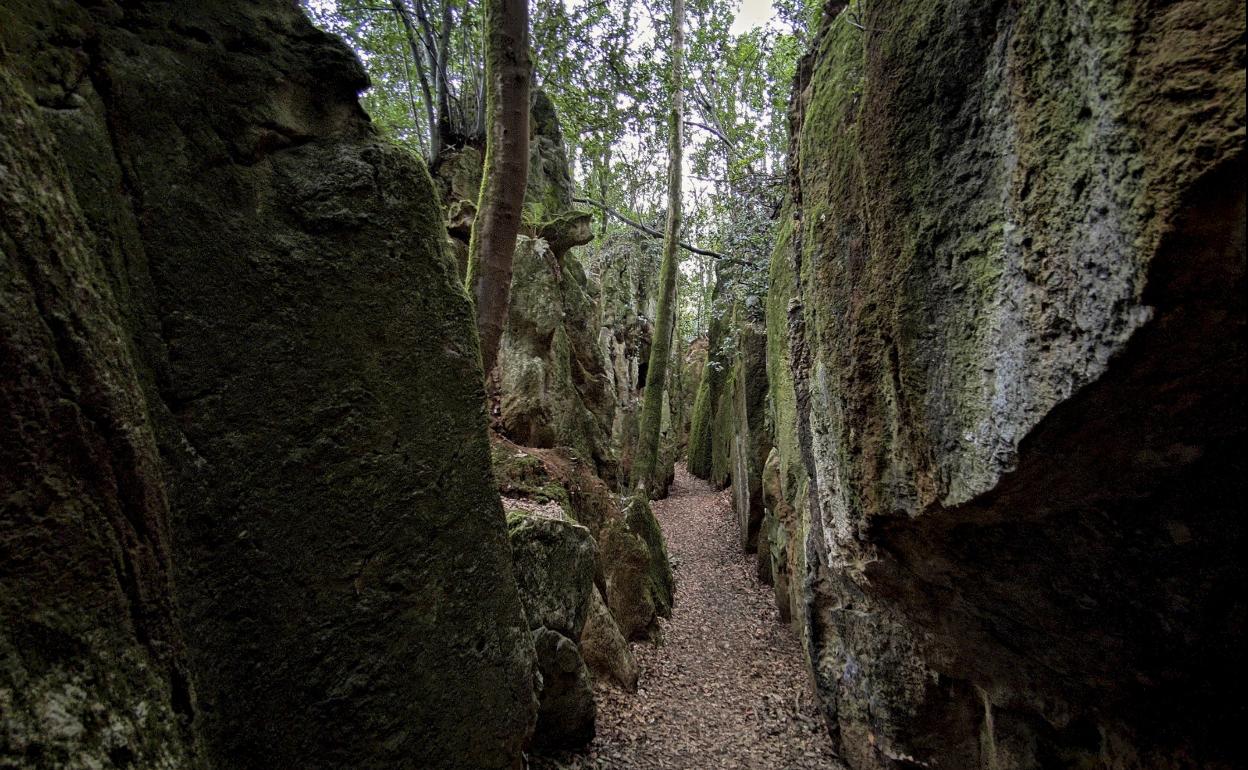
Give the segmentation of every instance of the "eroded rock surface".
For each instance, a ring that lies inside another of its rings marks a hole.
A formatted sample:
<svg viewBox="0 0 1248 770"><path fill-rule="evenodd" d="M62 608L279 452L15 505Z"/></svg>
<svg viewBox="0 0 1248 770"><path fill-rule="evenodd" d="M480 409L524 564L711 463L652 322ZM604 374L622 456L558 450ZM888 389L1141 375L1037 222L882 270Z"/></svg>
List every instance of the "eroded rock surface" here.
<svg viewBox="0 0 1248 770"><path fill-rule="evenodd" d="M599 590L595 589L591 598L589 614L581 636L581 652L591 672L597 676L607 677L626 690L632 692L636 690L639 674L639 669L627 642Z"/></svg>
<svg viewBox="0 0 1248 770"><path fill-rule="evenodd" d="M1244 451L1244 9L1240 3L931 3L873 2L828 18L796 84L790 220L773 268L768 333L784 328L784 346L769 345L777 429L774 495L805 510L806 639L823 701L845 757L856 767L1230 767L1242 757L1233 728L1243 710L1210 705L1236 702L1243 685L1244 575L1236 552L1243 547Z"/></svg>
<svg viewBox="0 0 1248 770"><path fill-rule="evenodd" d="M532 630L539 673L538 700L538 718L534 736L534 747L542 749L582 746L593 738L595 712L590 678L579 644L598 589L594 583L598 565L597 547L588 530L570 520L560 507L553 513L516 507L508 511L509 531L515 573L527 621Z"/></svg>
<svg viewBox="0 0 1248 770"><path fill-rule="evenodd" d="M0 58L0 383L0 564L0 766L90 768L129 762L154 769L203 766L187 722L193 716L186 666L186 651L174 615L167 492L162 481L156 434L146 409L137 362L125 340L124 319L86 216L75 199L73 184L43 111L10 70L11 62Z"/></svg>
<svg viewBox="0 0 1248 770"><path fill-rule="evenodd" d="M500 492L506 497L536 502L542 504L553 502L573 521L589 530L597 547L598 560L595 579L623 636L632 639L644 638L648 635L657 617L670 615L674 585L662 534L647 501L636 496L614 494L606 483L586 464L562 450L520 447L498 438L493 447L494 472Z"/></svg>
<svg viewBox="0 0 1248 770"><path fill-rule="evenodd" d="M598 343L599 287L587 274L575 249L592 240L591 215L573 206L573 183L560 125L551 100L540 90L534 93L531 111L530 161L521 231L513 257L513 275L507 325L501 343L491 399L495 407L495 429L519 444L541 448L570 447L606 479L615 478L618 458L610 441L616 403L608 381L607 363ZM482 153L472 145L446 150L436 164L451 249L466 266L468 244L480 182Z"/></svg>
<svg viewBox="0 0 1248 770"><path fill-rule="evenodd" d="M343 44L313 28L293 4L208 2L53 4L0 1L0 69L3 73L4 408L19 420L3 423L4 564L0 632L0 763L26 767L388 767L513 768L535 721L533 650L514 582L501 507L491 482L481 379L466 296L442 244L444 230L430 178L419 162L378 140L355 98L367 81Z"/></svg>

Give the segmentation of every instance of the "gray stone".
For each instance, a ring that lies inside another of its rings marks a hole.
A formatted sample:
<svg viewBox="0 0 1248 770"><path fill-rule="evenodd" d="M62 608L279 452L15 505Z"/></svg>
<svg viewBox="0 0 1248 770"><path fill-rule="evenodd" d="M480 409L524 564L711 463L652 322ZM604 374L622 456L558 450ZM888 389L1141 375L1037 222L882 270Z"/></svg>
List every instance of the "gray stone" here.
<svg viewBox="0 0 1248 770"><path fill-rule="evenodd" d="M541 674L540 704L533 742L534 749L545 750L579 748L592 742L595 732L596 707L594 701L590 674L575 643L563 635L546 628L538 628L533 633L534 645Z"/></svg>

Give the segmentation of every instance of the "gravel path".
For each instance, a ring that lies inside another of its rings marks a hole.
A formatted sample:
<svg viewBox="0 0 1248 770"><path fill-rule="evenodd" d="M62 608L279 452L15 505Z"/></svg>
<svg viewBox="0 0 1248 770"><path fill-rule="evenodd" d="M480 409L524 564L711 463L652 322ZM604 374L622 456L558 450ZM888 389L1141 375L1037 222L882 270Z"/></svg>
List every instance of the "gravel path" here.
<svg viewBox="0 0 1248 770"><path fill-rule="evenodd" d="M632 645L642 670L638 694L629 694L606 685L598 686L597 736L587 753L546 759L534 764L539 768L585 768L691 770L786 770L841 769L815 707L799 641L787 626L779 621L770 587L759 584L754 572L754 557L739 551L728 492L717 492L679 466L669 498L653 505L673 562L677 584L676 603L671 621L662 623L659 644L644 643Z"/></svg>

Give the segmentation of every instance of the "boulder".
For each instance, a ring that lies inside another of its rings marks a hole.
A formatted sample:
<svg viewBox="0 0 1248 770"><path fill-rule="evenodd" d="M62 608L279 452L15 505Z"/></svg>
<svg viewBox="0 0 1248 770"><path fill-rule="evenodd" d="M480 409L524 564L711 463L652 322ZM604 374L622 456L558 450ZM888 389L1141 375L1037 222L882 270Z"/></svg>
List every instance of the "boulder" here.
<svg viewBox="0 0 1248 770"><path fill-rule="evenodd" d="M515 574L529 628L544 627L575 640L579 639L589 613L595 591L594 580L598 559L598 549L588 529L567 519L521 510L511 510L509 514L509 533Z"/></svg>
<svg viewBox="0 0 1248 770"><path fill-rule="evenodd" d="M596 588L592 596L587 620L580 638L581 654L590 670L595 676L609 678L619 686L630 692L636 691L639 674L639 668L614 616L610 612L600 592Z"/></svg>
<svg viewBox="0 0 1248 770"><path fill-rule="evenodd" d="M593 740L595 732L596 706L593 698L592 679L575 642L559 633L543 626L533 630L534 645L541 677L538 718L533 740L533 748L540 751L581 748Z"/></svg>
<svg viewBox="0 0 1248 770"><path fill-rule="evenodd" d="M612 518L603 529L599 539L606 564L607 602L623 634L630 639L648 638L657 617L670 617L674 591L674 582L661 531L645 495L636 494L620 499L623 518Z"/></svg>
<svg viewBox="0 0 1248 770"><path fill-rule="evenodd" d="M509 311L490 394L497 430L513 441L537 448L570 447L607 479L615 477L617 460L609 439L616 403L606 379L606 361L598 344L598 285L585 271L578 257L571 250L592 240L592 215L573 206L573 184L561 127L550 98L540 90L534 92L531 113L530 159L522 224L513 259ZM448 241L463 273L466 269L468 248L480 182L482 155L478 148L448 148L436 162Z"/></svg>
<svg viewBox="0 0 1248 770"><path fill-rule="evenodd" d="M532 630L540 679L536 692L539 706L533 744L535 749L542 751L583 746L593 738L595 711L590 676L578 644L598 591L594 584L598 553L588 529L569 520L561 510L552 514L519 508L509 510L509 532L517 581L528 624Z"/></svg>
<svg viewBox="0 0 1248 770"><path fill-rule="evenodd" d="M661 530L645 498L615 495L591 466L579 461L564 450L521 448L503 439L495 439L493 453L494 473L500 491L507 496L540 502L556 501L571 520L588 529L598 547L598 571L595 580L623 635L631 639L647 637L657 616L670 616L674 584Z"/></svg>

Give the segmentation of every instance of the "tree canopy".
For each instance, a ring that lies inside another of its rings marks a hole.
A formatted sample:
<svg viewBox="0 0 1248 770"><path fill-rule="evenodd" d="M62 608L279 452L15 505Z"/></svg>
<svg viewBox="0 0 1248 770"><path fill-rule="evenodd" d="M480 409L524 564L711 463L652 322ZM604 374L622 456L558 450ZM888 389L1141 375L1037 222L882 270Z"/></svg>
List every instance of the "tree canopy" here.
<svg viewBox="0 0 1248 770"><path fill-rule="evenodd" d="M685 339L704 333L711 314L710 293L718 254L735 265L730 285L734 294L763 294L768 260L783 195L787 146L787 92L819 5L809 0L773 0L774 21L741 30L734 23L739 7L730 0L691 0L687 7L684 149L683 242L704 252L682 251L678 334ZM534 0L530 8L534 87L545 90L558 111L579 197L592 203L598 235L637 224L661 232L667 208L667 96L670 92L670 0ZM481 0L303 0L311 16L322 27L340 35L357 51L372 80L362 100L380 131L436 164L441 149L467 143L482 145L486 127Z"/></svg>

